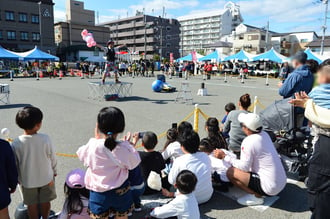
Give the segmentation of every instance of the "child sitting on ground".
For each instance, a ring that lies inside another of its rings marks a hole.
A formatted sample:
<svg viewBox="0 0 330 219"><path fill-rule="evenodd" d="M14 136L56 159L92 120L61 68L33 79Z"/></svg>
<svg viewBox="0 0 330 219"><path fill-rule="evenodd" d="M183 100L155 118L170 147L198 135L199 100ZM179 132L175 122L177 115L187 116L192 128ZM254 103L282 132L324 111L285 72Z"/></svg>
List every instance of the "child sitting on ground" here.
<svg viewBox="0 0 330 219"><path fill-rule="evenodd" d="M154 150L158 142L158 140L156 134L152 132L146 132L143 136L142 141L142 145L144 149L144 151L139 151L139 153L141 160L140 166L142 171L142 176L146 185L145 191L144 194L146 195L158 193L159 191L154 190L150 188L147 184L147 181L151 171L153 171L160 175L161 175L161 171L165 168L165 163L161 154L161 153ZM133 145L137 143L139 139L139 133L135 133L133 136Z"/></svg>
<svg viewBox="0 0 330 219"><path fill-rule="evenodd" d="M20 128L24 130L24 133L12 142L12 146L16 157L19 176L19 181L22 187L23 197L23 203L28 206L28 214L30 219L39 219L40 215L44 218L48 218L49 216L51 206L50 201L54 200L56 197L54 178L57 174L56 169L56 161L54 148L48 135L38 133L42 124L43 115L40 109L32 106L25 107L18 112L16 116L16 123Z"/></svg>
<svg viewBox="0 0 330 219"><path fill-rule="evenodd" d="M227 185L230 182L226 174L229 167L231 167L231 164L223 160L216 158L213 153L215 148L212 146L210 141L206 138L205 138L201 140L199 148L199 151L203 152L209 155L209 157L211 161L212 171L212 175L213 187L218 189L222 191L227 191L228 189ZM226 150L222 149L226 154L227 155L236 158L236 155Z"/></svg>
<svg viewBox="0 0 330 219"><path fill-rule="evenodd" d="M219 130L222 130L225 123L227 119L228 115L231 111L236 110L236 107L234 103L230 102L231 103L226 104L224 110L225 108L225 115L222 120L221 123L221 129ZM229 133L225 132L222 132L223 135L225 139L229 138Z"/></svg>
<svg viewBox="0 0 330 219"><path fill-rule="evenodd" d="M77 152L78 158L88 167L85 178L86 188L90 190L89 205L89 213L92 218L108 218L109 214L113 213L116 219L128 219L127 214L132 211L133 205L132 196L128 179L129 171L138 166L140 162L140 158L138 153L132 145L127 141L116 141L118 135L124 131L125 125L125 120L123 112L119 109L115 107L107 107L100 110L98 116L95 131L95 138L91 138L87 144L79 148Z"/></svg>
<svg viewBox="0 0 330 219"><path fill-rule="evenodd" d="M137 166L137 167L132 170L129 171L129 174L128 179L130 183L130 188L134 205L134 211L138 212L142 210L141 198L139 197L144 194L145 189L145 185L144 180L142 176L142 171L140 165Z"/></svg>
<svg viewBox="0 0 330 219"><path fill-rule="evenodd" d="M181 149L181 144L177 141L172 142L174 143L169 144L166 148L162 153L163 158L166 162L169 159L171 159L171 163L172 162L177 158L183 155L183 153ZM190 131L194 129L193 128L192 125L188 122L185 121L181 123L180 124L178 127L178 136L179 136L186 131Z"/></svg>
<svg viewBox="0 0 330 219"><path fill-rule="evenodd" d="M85 187L84 179L85 177L85 171L80 169L76 169L69 172L66 179L64 186L64 191L66 198L60 215L58 219L90 219L89 215L87 211L88 207L89 191Z"/></svg>
<svg viewBox="0 0 330 219"><path fill-rule="evenodd" d="M0 208L0 218L3 219L9 219L8 205L9 205L11 201L10 194L15 192L18 181L18 176L16 164L14 155L9 143L7 141L0 139L0 146L1 150L0 157Z"/></svg>
<svg viewBox="0 0 330 219"><path fill-rule="evenodd" d="M176 128L172 128L168 130L166 134L166 138L167 138L166 142L164 146L163 151L165 151L168 146L173 143L176 142L178 135L177 129Z"/></svg>
<svg viewBox="0 0 330 219"><path fill-rule="evenodd" d="M195 175L191 171L187 170L182 170L178 175L174 186L178 189L179 193L177 193L176 198L167 204L160 207L156 207L150 214L152 217L161 218L175 217L175 216L179 219L200 219L200 214L199 209L197 201L193 192L195 189L197 183L197 179Z"/></svg>

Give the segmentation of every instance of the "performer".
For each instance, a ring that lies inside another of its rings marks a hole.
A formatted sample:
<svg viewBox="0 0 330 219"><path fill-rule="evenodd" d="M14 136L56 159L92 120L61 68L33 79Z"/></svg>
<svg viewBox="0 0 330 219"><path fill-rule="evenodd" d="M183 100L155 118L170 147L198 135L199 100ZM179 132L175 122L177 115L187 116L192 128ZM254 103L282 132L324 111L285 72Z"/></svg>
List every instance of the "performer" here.
<svg viewBox="0 0 330 219"><path fill-rule="evenodd" d="M103 50L106 56L107 61L105 65L105 70L102 75L102 82L104 85L106 77L110 74L110 71L113 71L115 75L115 82L117 83L121 83L118 79L118 69L115 62L116 60L116 53L120 51L118 50L126 45L123 45L115 47L114 46L114 42L113 40L109 40L106 47L104 47L98 44L95 46Z"/></svg>

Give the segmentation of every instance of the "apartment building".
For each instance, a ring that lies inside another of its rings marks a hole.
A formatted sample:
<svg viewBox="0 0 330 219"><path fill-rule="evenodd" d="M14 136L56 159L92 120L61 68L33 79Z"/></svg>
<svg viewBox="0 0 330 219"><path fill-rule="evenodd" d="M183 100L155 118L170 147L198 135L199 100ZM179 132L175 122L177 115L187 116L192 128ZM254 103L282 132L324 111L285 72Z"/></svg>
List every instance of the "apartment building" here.
<svg viewBox="0 0 330 219"><path fill-rule="evenodd" d="M103 23L102 26L109 28L111 37L115 42L115 44L120 45L125 44L131 52L133 52L141 54L145 53L147 59L152 59L155 54L159 55L164 58L169 58L172 52L175 58L179 58L180 25L177 19L170 19L152 16L141 13L137 13L137 15L132 17L124 18Z"/></svg>
<svg viewBox="0 0 330 219"><path fill-rule="evenodd" d="M178 19L181 25L181 38L180 47L182 56L187 54L194 50L203 50L206 45L210 45L220 41L223 36L231 34L239 24L243 22L243 19L241 15L239 6L229 1L222 10L210 11L201 11L200 13L196 13L180 17Z"/></svg>
<svg viewBox="0 0 330 219"><path fill-rule="evenodd" d="M2 0L0 3L0 44L5 48L16 51L24 51L32 49L36 46L45 51L54 52L55 50L53 22L54 24L53 6L54 4L52 0Z"/></svg>

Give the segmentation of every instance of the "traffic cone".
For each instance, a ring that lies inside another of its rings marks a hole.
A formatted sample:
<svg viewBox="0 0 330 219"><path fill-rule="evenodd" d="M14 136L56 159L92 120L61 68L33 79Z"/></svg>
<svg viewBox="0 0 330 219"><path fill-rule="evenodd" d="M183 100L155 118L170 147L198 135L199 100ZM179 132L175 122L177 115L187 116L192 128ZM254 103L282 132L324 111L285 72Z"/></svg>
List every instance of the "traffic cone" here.
<svg viewBox="0 0 330 219"><path fill-rule="evenodd" d="M41 78L45 77L44 76L42 71L39 71L39 77Z"/></svg>
<svg viewBox="0 0 330 219"><path fill-rule="evenodd" d="M54 69L53 76L56 77L57 77L57 71L58 70Z"/></svg>
<svg viewBox="0 0 330 219"><path fill-rule="evenodd" d="M62 80L63 76L63 71L61 69L59 72L59 80Z"/></svg>
<svg viewBox="0 0 330 219"><path fill-rule="evenodd" d="M70 74L73 78L74 75L74 72L72 68L71 67Z"/></svg>

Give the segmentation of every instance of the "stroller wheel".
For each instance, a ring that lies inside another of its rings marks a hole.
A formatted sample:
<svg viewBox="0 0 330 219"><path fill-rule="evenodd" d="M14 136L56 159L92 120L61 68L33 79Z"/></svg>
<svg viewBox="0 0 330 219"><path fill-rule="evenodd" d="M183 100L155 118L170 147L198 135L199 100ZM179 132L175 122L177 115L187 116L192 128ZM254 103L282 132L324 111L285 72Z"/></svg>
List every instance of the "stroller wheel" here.
<svg viewBox="0 0 330 219"><path fill-rule="evenodd" d="M308 181L309 178L307 176L304 181L305 186L307 187Z"/></svg>

